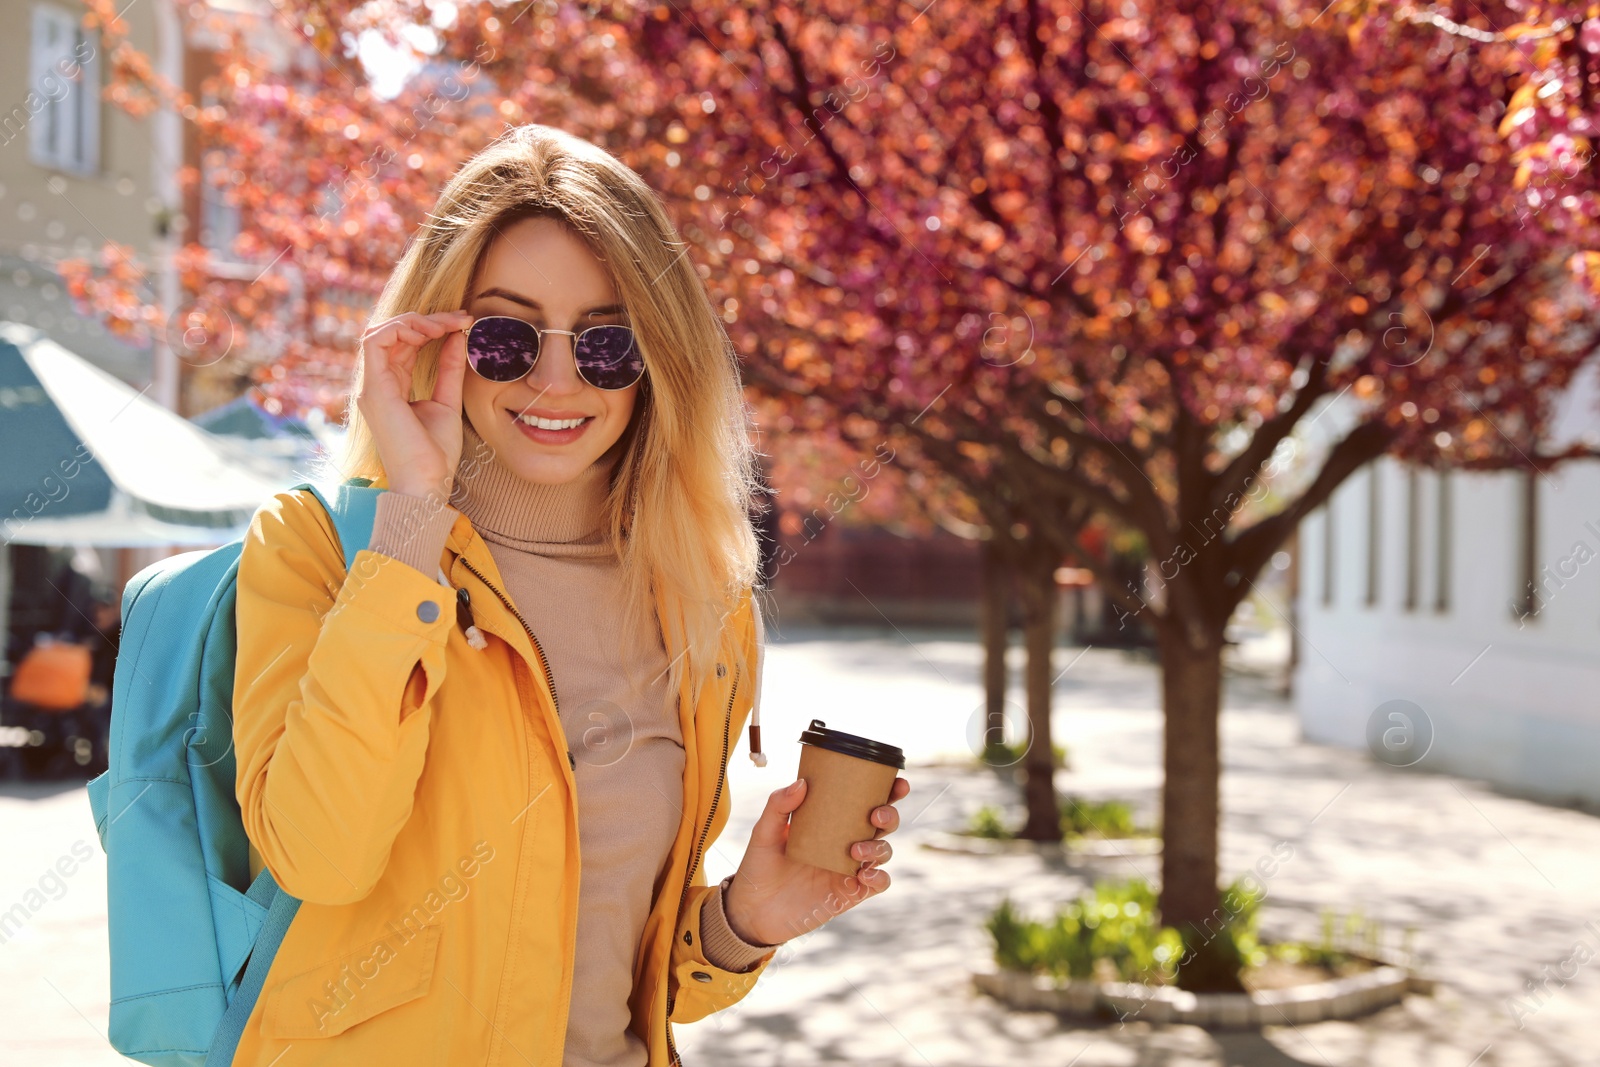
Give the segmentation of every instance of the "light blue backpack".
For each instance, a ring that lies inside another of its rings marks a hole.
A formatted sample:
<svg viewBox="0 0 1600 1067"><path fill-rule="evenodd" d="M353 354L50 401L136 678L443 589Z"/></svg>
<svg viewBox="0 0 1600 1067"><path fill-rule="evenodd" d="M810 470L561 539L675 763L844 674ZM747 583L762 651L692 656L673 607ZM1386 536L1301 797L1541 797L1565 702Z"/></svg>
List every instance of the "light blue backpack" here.
<svg viewBox="0 0 1600 1067"><path fill-rule="evenodd" d="M122 630L114 677L108 769L87 785L99 838L107 855L111 991L109 1041L117 1051L142 1063L167 1067L228 1067L272 960L301 901L280 890L266 869L250 881L248 843L237 798L232 733L236 583L242 540L212 550L183 553L145 568L128 583L121 602ZM294 488L312 491L333 520L348 566L369 540L379 491L354 478L327 496L307 483Z"/></svg>

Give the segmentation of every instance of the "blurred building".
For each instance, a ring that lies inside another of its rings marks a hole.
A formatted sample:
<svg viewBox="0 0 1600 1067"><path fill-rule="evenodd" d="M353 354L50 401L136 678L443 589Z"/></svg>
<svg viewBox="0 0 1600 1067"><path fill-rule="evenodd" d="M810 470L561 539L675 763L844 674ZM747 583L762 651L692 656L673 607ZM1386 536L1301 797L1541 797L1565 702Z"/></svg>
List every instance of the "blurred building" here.
<svg viewBox="0 0 1600 1067"><path fill-rule="evenodd" d="M977 625L982 565L979 544L942 531L926 538L907 538L878 527L856 527L832 524L818 531L814 539L786 538L777 552L771 588L785 622L837 624Z"/></svg>
<svg viewBox="0 0 1600 1067"><path fill-rule="evenodd" d="M250 381L239 360L184 359L168 342L183 337L187 296L172 265L172 254L185 243L200 242L218 254L218 271L254 278L261 266L234 261L229 253L241 219L224 192L230 179L219 156L201 144L194 124L172 108L159 107L139 118L104 97L112 63L99 33L82 25L86 7L78 0L0 0L0 23L17 31L0 44L0 171L0 318L35 327L53 340L132 385L144 387L163 405L187 415L206 410L237 397ZM131 45L150 58L157 75L188 92L201 107L211 102L203 90L204 79L217 70L215 54L224 33L244 28L258 48L281 63L299 46L276 18L268 0L146 0L118 6ZM57 268L65 258L98 258L110 242L122 246L150 281L151 304L172 310L167 323L156 325L153 337L123 341L93 318L77 314ZM180 172L193 167L203 180L183 189Z"/></svg>
<svg viewBox="0 0 1600 1067"><path fill-rule="evenodd" d="M145 385L154 371L151 345L121 342L99 324L77 315L56 268L62 259L97 255L107 241L126 245L145 262L161 263L167 252L178 205L177 170L182 160L177 116L158 114L139 119L101 99L111 64L98 33L81 25L85 7L77 0L0 0L0 23L12 28L0 43L0 207L0 318L37 327L52 339L127 382ZM151 0L122 9L130 41L166 71L181 60L181 34L171 0Z"/></svg>
<svg viewBox="0 0 1600 1067"><path fill-rule="evenodd" d="M218 544L236 535L259 501L299 478L319 444L314 427L287 425L271 407L229 408L216 415L217 433L209 433L173 415L206 410L238 397L250 378L238 361L180 359L185 297L172 257L182 244L196 240L224 254L219 269L256 277L261 269L226 255L241 220L223 191L229 178L216 158L203 154L190 113L162 105L137 118L108 98L113 55L98 31L85 26L81 0L0 0L0 19L14 31L0 45L0 450L5 460L0 494L0 680L38 635L96 628L86 604L114 602L131 573L176 547ZM203 82L214 70L222 32L246 20L258 49L293 40L266 0L144 0L116 5L130 45L148 57L157 76L204 103ZM124 342L74 307L60 272L64 259L105 259L125 256L130 275L145 278L148 305L172 310L138 342ZM63 573L90 583L92 595L68 597ZM179 177L186 166L212 179L184 190Z"/></svg>
<svg viewBox="0 0 1600 1067"><path fill-rule="evenodd" d="M1600 460L1575 460L1544 476L1523 471L1490 473L1425 471L1386 458L1353 476L1301 529L1297 613L1299 642L1294 701L1308 739L1389 752L1388 761L1482 778L1515 792L1557 802L1600 804L1600 542ZM1560 405L1550 444L1600 443L1600 374L1593 362Z"/></svg>

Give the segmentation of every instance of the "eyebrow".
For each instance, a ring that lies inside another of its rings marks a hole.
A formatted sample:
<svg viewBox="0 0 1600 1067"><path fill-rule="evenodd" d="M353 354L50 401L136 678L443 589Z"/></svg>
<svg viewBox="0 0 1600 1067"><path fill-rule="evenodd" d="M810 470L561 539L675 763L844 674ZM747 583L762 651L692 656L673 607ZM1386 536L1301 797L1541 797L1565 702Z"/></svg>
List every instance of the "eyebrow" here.
<svg viewBox="0 0 1600 1067"><path fill-rule="evenodd" d="M475 295L474 300L495 297L519 304L536 311L543 311L543 306L531 298L494 286ZM626 314L626 307L620 303L613 303L589 308L579 313L588 315L611 314Z"/></svg>

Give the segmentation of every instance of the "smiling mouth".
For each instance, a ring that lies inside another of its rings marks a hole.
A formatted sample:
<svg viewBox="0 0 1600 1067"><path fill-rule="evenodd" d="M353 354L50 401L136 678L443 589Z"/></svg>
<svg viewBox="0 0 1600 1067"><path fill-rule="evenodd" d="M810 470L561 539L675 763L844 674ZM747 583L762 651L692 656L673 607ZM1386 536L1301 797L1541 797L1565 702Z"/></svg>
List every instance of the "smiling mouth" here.
<svg viewBox="0 0 1600 1067"><path fill-rule="evenodd" d="M569 431L581 428L593 420L595 416L576 416L561 418L551 418L512 411L508 410L514 421L528 427L548 431Z"/></svg>

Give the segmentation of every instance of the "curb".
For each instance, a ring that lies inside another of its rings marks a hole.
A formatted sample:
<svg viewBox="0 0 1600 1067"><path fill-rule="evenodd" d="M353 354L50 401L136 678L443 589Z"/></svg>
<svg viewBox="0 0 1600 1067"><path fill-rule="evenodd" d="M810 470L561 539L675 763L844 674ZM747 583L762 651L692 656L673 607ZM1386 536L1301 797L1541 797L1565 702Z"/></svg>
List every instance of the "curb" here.
<svg viewBox="0 0 1600 1067"><path fill-rule="evenodd" d="M1011 1007L1021 1010L1044 1010L1077 1016L1114 1017L1125 1021L1137 1018L1154 1023L1189 1024L1214 1029L1252 1029L1272 1025L1295 1025L1362 1016L1399 1002L1407 992L1432 994L1437 981L1389 962L1361 974L1290 988L1247 993L1196 994L1169 986L1151 986L1138 983L1100 983L1076 978L1059 983L1048 976L1004 970L975 971L971 974L976 988Z"/></svg>

